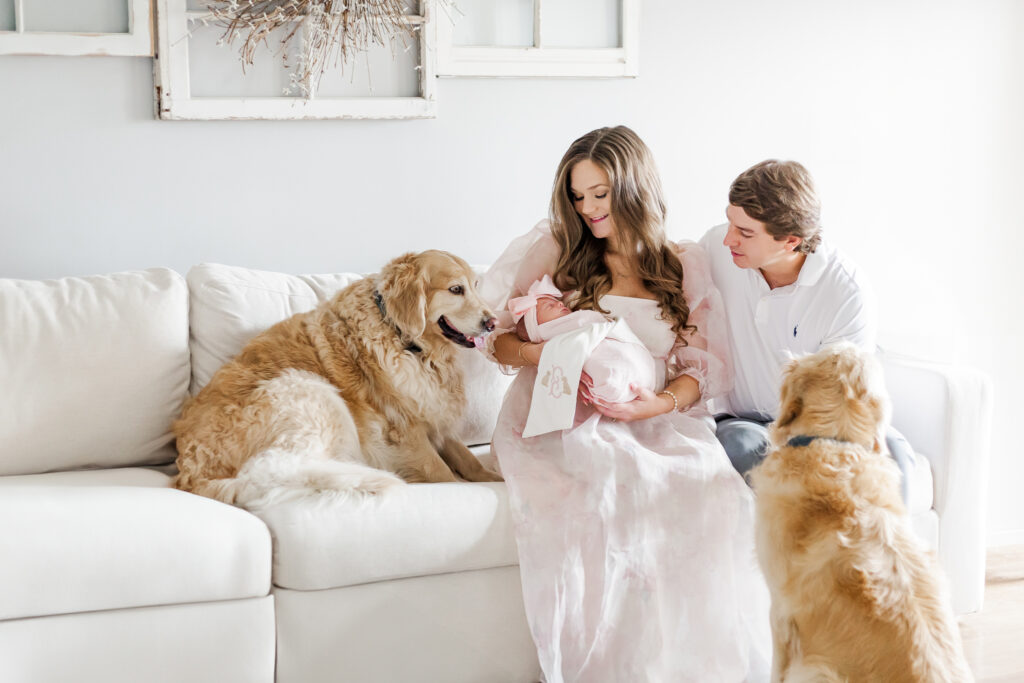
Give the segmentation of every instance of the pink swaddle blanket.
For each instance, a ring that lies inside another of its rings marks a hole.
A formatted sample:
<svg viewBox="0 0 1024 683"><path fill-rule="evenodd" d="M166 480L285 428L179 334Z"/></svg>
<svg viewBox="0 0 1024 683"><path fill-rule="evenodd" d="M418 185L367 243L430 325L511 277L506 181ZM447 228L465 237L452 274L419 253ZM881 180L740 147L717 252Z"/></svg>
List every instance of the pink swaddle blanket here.
<svg viewBox="0 0 1024 683"><path fill-rule="evenodd" d="M635 385L656 391L657 374L655 361L649 351L635 336L623 322L598 344L584 362L581 389L592 401L605 404L626 402L636 399L638 394L630 386ZM546 341L559 334L597 323L607 322L607 317L595 311L581 310L537 326L541 337L536 341Z"/></svg>
<svg viewBox="0 0 1024 683"><path fill-rule="evenodd" d="M658 375L655 361L650 352L622 320L615 328L597 345L583 363L584 376L580 379L580 391L592 401L604 404L633 401L639 395L630 388L631 384L657 392ZM538 300L544 297L561 298L562 294L545 274L544 278L530 287L528 295L509 301L509 309L515 320L524 319L528 337L534 342L548 341L558 335L577 330L588 325L606 323L610 319L597 311L583 310L570 313L544 323L537 323L536 308Z"/></svg>

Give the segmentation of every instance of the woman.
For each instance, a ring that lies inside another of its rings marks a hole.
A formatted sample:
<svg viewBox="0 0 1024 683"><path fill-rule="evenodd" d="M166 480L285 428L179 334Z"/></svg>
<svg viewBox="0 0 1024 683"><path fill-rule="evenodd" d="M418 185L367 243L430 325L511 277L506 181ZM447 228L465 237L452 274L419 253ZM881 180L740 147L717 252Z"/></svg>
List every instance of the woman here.
<svg viewBox="0 0 1024 683"><path fill-rule="evenodd" d="M495 310L503 310L509 296L522 296L531 282L548 273L561 290L576 290L567 297L574 309L593 309L623 318L656 358L665 383L660 393L639 387L637 400L607 407L578 404L573 428L529 438L522 437L543 344L526 343L504 329L492 336L489 351L498 363L520 370L504 401L492 443L507 484L516 528L527 617L547 681L734 681L767 679L769 663L768 596L754 556L751 494L716 440L705 400L730 388L724 324L702 254L696 244L673 245L665 238L662 187L649 150L633 131L621 126L593 131L574 142L559 165L551 202L551 218L512 243L485 276L481 290Z"/></svg>

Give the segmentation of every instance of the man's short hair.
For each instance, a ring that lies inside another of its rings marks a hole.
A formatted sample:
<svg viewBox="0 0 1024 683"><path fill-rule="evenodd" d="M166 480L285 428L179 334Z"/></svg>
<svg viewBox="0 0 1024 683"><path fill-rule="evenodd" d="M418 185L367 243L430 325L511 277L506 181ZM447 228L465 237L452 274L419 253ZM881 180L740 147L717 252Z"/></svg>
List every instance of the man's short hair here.
<svg viewBox="0 0 1024 683"><path fill-rule="evenodd" d="M803 240L796 250L806 253L813 253L821 240L820 205L810 174L804 166L797 162L769 159L751 167L739 175L732 183L729 193L729 203L742 209L752 218L765 224L767 232L778 241L793 234Z"/></svg>

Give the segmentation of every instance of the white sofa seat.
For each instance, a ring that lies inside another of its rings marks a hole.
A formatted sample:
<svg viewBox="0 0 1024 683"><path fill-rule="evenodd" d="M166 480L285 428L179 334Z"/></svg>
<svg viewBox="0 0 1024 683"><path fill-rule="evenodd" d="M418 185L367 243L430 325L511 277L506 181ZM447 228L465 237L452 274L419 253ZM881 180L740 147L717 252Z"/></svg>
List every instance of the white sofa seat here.
<svg viewBox="0 0 1024 683"><path fill-rule="evenodd" d="M540 679L540 668L525 619L516 549L505 485L500 483L412 484L372 499L287 503L259 512L274 536L274 592L278 639L276 683L335 683L345 681L416 681L420 683L523 683Z"/></svg>
<svg viewBox="0 0 1024 683"><path fill-rule="evenodd" d="M909 497L906 502L912 528L929 550L936 550L939 542L938 533L938 519L934 509L934 486L931 465L927 457L915 449L911 466L905 474L908 480L907 492Z"/></svg>
<svg viewBox="0 0 1024 683"><path fill-rule="evenodd" d="M136 607L227 600L266 596L269 592L271 545L268 530L258 519L239 509L169 488L168 475L144 470L100 470L0 478L0 558L0 585L17 588L0 592L0 620Z"/></svg>
<svg viewBox="0 0 1024 683"><path fill-rule="evenodd" d="M908 485L909 497L907 504L908 512L912 517L931 510L934 503L934 484L931 464L926 456L915 450L913 457L913 462L906 474L909 481Z"/></svg>
<svg viewBox="0 0 1024 683"><path fill-rule="evenodd" d="M273 683L275 666L274 599L269 593L270 535L264 524L244 511L168 488L169 475L144 467L0 477L0 558L0 649L0 679L7 683L65 683L69 681L104 683Z"/></svg>
<svg viewBox="0 0 1024 683"><path fill-rule="evenodd" d="M275 541L273 583L280 587L301 590L317 590L410 577L519 565L504 483L411 484L373 499L314 502L303 501L283 504L258 513L270 529Z"/></svg>

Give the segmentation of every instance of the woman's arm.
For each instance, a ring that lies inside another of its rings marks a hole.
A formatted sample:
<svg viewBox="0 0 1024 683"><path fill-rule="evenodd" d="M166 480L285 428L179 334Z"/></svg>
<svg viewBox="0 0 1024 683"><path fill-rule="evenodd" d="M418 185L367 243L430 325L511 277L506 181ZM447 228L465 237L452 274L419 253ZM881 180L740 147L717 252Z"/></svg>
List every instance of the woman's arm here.
<svg viewBox="0 0 1024 683"><path fill-rule="evenodd" d="M505 333L497 337L494 341L494 357L499 363L512 367L537 366L539 362L544 343L533 343L520 340L514 333Z"/></svg>
<svg viewBox="0 0 1024 683"><path fill-rule="evenodd" d="M684 410L700 399L699 382L689 375L682 375L666 385L665 390L657 395L646 388L631 386L633 390L638 392L638 397L632 401L604 406L594 403L594 408L603 415L624 422L646 419L674 411L678 402L678 410ZM675 396L675 402L669 395L663 392L668 391Z"/></svg>

